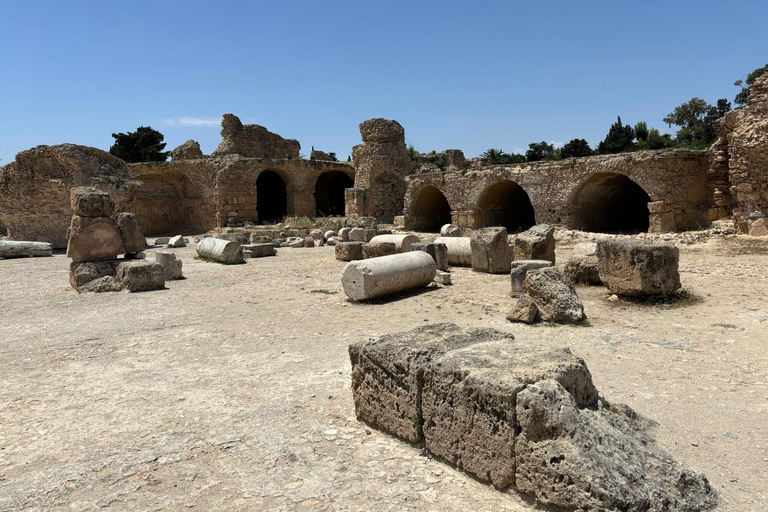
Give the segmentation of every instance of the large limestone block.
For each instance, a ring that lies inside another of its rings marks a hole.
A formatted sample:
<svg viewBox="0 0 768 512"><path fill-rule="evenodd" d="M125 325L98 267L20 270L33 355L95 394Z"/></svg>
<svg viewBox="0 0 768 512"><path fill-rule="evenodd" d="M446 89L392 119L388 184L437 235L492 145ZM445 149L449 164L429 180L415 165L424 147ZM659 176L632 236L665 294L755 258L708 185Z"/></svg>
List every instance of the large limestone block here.
<svg viewBox="0 0 768 512"><path fill-rule="evenodd" d="M572 256L596 256L597 244L596 242L581 242L576 244L575 244L572 250Z"/></svg>
<svg viewBox="0 0 768 512"><path fill-rule="evenodd" d="M542 321L562 323L575 323L580 322L586 318L583 309L583 305L569 279L558 269L554 267L549 267L532 270L527 273L523 286L526 298L535 304L539 312L539 316Z"/></svg>
<svg viewBox="0 0 768 512"><path fill-rule="evenodd" d="M155 253L155 261L163 266L165 281L183 279L182 266L182 260L178 259L174 253L170 252L159 251Z"/></svg>
<svg viewBox="0 0 768 512"><path fill-rule="evenodd" d="M380 242L378 243L364 243L362 247L363 259L373 258L391 255L398 253L395 243L391 242Z"/></svg>
<svg viewBox="0 0 768 512"><path fill-rule="evenodd" d="M52 256L52 244L45 242L13 241L7 240L0 240L0 258L38 257Z"/></svg>
<svg viewBox="0 0 768 512"><path fill-rule="evenodd" d="M245 259L246 258L259 258L264 257L275 256L277 253L276 249L274 245L270 243L259 243L255 244L251 244L241 245Z"/></svg>
<svg viewBox="0 0 768 512"><path fill-rule="evenodd" d="M226 264L238 264L244 262L243 253L239 242L210 237L202 239L197 245L196 251L200 257L217 261Z"/></svg>
<svg viewBox="0 0 768 512"><path fill-rule="evenodd" d="M182 235L177 235L171 238L166 242L167 247L172 248L180 248L186 246L186 241Z"/></svg>
<svg viewBox="0 0 768 512"><path fill-rule="evenodd" d="M423 430L427 450L483 480L501 489L514 484L515 468L515 430L517 423L515 404L517 396L526 386L545 379L555 379L579 398L579 405L592 406L597 403L598 395L584 361L574 355L566 348L554 349L502 338L473 344L447 351L424 368L422 402Z"/></svg>
<svg viewBox="0 0 768 512"><path fill-rule="evenodd" d="M386 235L377 235L370 239L369 244L386 243L394 243L398 253L406 252L410 251L411 244L420 242L420 240L417 236L410 234L403 235L395 234L390 234Z"/></svg>
<svg viewBox="0 0 768 512"><path fill-rule="evenodd" d="M108 217L85 217L73 215L69 231L69 238L66 255L76 262L115 259L118 255L126 252L122 237L118 227L114 220Z"/></svg>
<svg viewBox="0 0 768 512"><path fill-rule="evenodd" d="M472 266L472 253L470 237L438 237L435 241L436 244L443 244L447 247L448 263L450 265L461 266Z"/></svg>
<svg viewBox="0 0 768 512"><path fill-rule="evenodd" d="M599 277L608 289L615 294L634 296L658 294L672 294L681 287L678 269L679 251L674 245L637 240L612 239L598 242L597 251Z"/></svg>
<svg viewBox="0 0 768 512"><path fill-rule="evenodd" d="M550 261L554 264L556 262L555 255L555 251L554 228L545 224L541 224L533 227L526 231L519 234L515 237L515 244L513 250L513 260L546 260Z"/></svg>
<svg viewBox="0 0 768 512"><path fill-rule="evenodd" d="M685 467L673 459L670 453L650 436L634 411L623 405L607 407L601 400L596 407L584 407L575 394L560 382L553 380L543 380L528 386L517 395L516 412L520 433L514 448L516 486L519 491L533 497L540 505L565 510L603 510L699 512L713 508L718 502L716 494L703 474Z"/></svg>
<svg viewBox="0 0 768 512"><path fill-rule="evenodd" d="M521 295L524 291L523 284L528 271L540 268L552 267L553 263L547 260L516 260L511 263L510 275L511 277L511 296L516 297Z"/></svg>
<svg viewBox="0 0 768 512"><path fill-rule="evenodd" d="M84 217L109 217L114 213L115 205L109 194L89 187L75 187L71 190L70 201L71 209L74 215L78 215Z"/></svg>
<svg viewBox="0 0 768 512"><path fill-rule="evenodd" d="M377 339L370 339L351 344L349 350L352 367L352 388L356 415L359 419L408 441L415 442L422 440L421 399L424 367L436 356L443 353L449 349L488 339L505 337L504 333L488 330L476 330L465 333L455 324L433 324L402 333L387 335Z"/></svg>
<svg viewBox="0 0 768 512"><path fill-rule="evenodd" d="M441 227L440 232L441 237L461 237L461 228L455 225L451 224L446 224Z"/></svg>
<svg viewBox="0 0 768 512"><path fill-rule="evenodd" d="M123 288L131 292L139 292L163 289L165 286L165 271L162 264L145 260L132 260L119 263L117 268L116 279L121 283Z"/></svg>
<svg viewBox="0 0 768 512"><path fill-rule="evenodd" d="M348 234L349 237L349 241L357 241L368 242L373 239L377 234L377 229L359 228L356 227L351 229Z"/></svg>
<svg viewBox="0 0 768 512"><path fill-rule="evenodd" d="M598 260L596 255L590 256L574 256L569 259L563 271L566 276L575 284L584 284L588 285L599 286L603 284L600 278L598 268Z"/></svg>
<svg viewBox="0 0 768 512"><path fill-rule="evenodd" d="M342 272L341 281L345 293L352 301L361 301L428 285L435 277L437 268L433 259L426 253L418 251L410 252L351 262L346 265Z"/></svg>
<svg viewBox="0 0 768 512"><path fill-rule="evenodd" d="M511 252L507 238L507 230L503 227L488 227L473 231L470 240L470 244L472 256L472 264L473 270L495 274L510 273Z"/></svg>
<svg viewBox="0 0 768 512"><path fill-rule="evenodd" d="M357 241L353 242L341 242L335 245L335 260L346 261L360 260L364 259L363 248L364 242Z"/></svg>
<svg viewBox="0 0 768 512"><path fill-rule="evenodd" d="M143 251L146 247L145 239L139 216L133 213L122 212L117 214L116 221L125 245L125 252L129 254L134 254Z"/></svg>
<svg viewBox="0 0 768 512"><path fill-rule="evenodd" d="M71 262L69 272L69 280L72 287L79 292L94 292L117 291L121 290L122 286L115 278L118 266L124 260L110 260L106 261L97 261Z"/></svg>

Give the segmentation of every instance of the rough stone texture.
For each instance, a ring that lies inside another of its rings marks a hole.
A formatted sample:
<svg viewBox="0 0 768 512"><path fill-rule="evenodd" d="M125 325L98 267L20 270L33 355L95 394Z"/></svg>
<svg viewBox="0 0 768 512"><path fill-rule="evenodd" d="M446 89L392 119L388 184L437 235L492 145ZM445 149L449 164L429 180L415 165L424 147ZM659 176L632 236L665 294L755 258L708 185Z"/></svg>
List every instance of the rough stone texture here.
<svg viewBox="0 0 768 512"><path fill-rule="evenodd" d="M586 318L583 309L583 305L570 281L559 269L552 267L530 270L527 274L523 286L525 293L524 298L535 304L539 313L539 317L542 321L562 323L575 323L580 322Z"/></svg>
<svg viewBox="0 0 768 512"><path fill-rule="evenodd" d="M538 308L534 303L525 297L521 297L511 308L509 314L507 315L507 319L513 322L520 322L530 324L535 322L538 315Z"/></svg>
<svg viewBox="0 0 768 512"><path fill-rule="evenodd" d="M305 249L306 248L312 248L316 246L315 242L317 241L313 238L314 237L308 236L303 239Z"/></svg>
<svg viewBox="0 0 768 512"><path fill-rule="evenodd" d="M212 155L217 156L229 155L234 154L252 158L298 159L301 147L299 141L292 139L285 139L279 135L268 131L265 127L258 125L243 125L239 118L232 114L223 114L221 135L223 139Z"/></svg>
<svg viewBox="0 0 768 512"><path fill-rule="evenodd" d="M343 242L349 242L350 240L349 235L350 231L354 228L346 227L344 227L339 230L338 234L342 241Z"/></svg>
<svg viewBox="0 0 768 512"><path fill-rule="evenodd" d="M233 241L237 242L242 245L250 244L250 237L249 233L245 232L232 232L230 233L219 233L216 237L223 240Z"/></svg>
<svg viewBox="0 0 768 512"><path fill-rule="evenodd" d="M462 236L462 232L461 228L455 225L451 224L446 224L441 227L440 232L441 237L457 237Z"/></svg>
<svg viewBox="0 0 768 512"><path fill-rule="evenodd" d="M182 235L177 235L168 239L165 245L170 248L180 248L186 246L186 241Z"/></svg>
<svg viewBox="0 0 768 512"><path fill-rule="evenodd" d="M511 260L511 253L507 237L507 232L506 228L500 227L490 227L488 228L482 228L473 232L470 241L472 257L472 268L477 271L495 274L509 273L511 268L510 264Z"/></svg>
<svg viewBox="0 0 768 512"><path fill-rule="evenodd" d="M157 262L152 262L144 260L135 260L120 263L117 267L116 280L120 282L123 288L130 292L139 292L163 289L165 286L165 273L164 266Z"/></svg>
<svg viewBox="0 0 768 512"><path fill-rule="evenodd" d="M0 239L0 258L39 257L52 256L52 246L50 243L42 242L11 241Z"/></svg>
<svg viewBox="0 0 768 512"><path fill-rule="evenodd" d="M389 223L393 222L395 216L401 215L403 210L403 200L406 189L404 178L415 170L417 164L410 157L405 144L404 129L397 121L375 118L360 123L360 133L364 143L353 148L352 157L356 173L354 187L345 191L347 216L355 214L375 217L381 221Z"/></svg>
<svg viewBox="0 0 768 512"><path fill-rule="evenodd" d="M447 248L445 244L439 243L427 243L419 242L410 244L410 250L414 251L415 250L426 252L435 260L437 267L439 271L447 272L449 268Z"/></svg>
<svg viewBox="0 0 768 512"><path fill-rule="evenodd" d="M74 214L84 217L111 217L115 210L115 205L109 194L92 187L73 187L71 191L70 202L70 206Z"/></svg>
<svg viewBox="0 0 768 512"><path fill-rule="evenodd" d="M183 279L182 267L183 265L181 259L177 258L175 254L171 252L157 251L155 254L155 261L163 266L165 281Z"/></svg>
<svg viewBox="0 0 768 512"><path fill-rule="evenodd" d="M717 496L704 475L683 466L672 458L671 454L648 434L634 411L625 406L608 407L602 400L593 407L585 407L574 393L555 380L548 379L531 384L518 393L516 408L520 432L514 449L516 462L515 479L518 490L535 498L541 505L561 507L565 510L632 510L696 512L710 509L718 503Z"/></svg>
<svg viewBox="0 0 768 512"><path fill-rule="evenodd" d="M213 237L202 239L197 245L196 251L201 258L211 259L226 264L238 264L244 262L241 246L238 242L225 240Z"/></svg>
<svg viewBox="0 0 768 512"><path fill-rule="evenodd" d="M170 154L173 161L188 160L193 160L203 158L203 154L200 147L199 143L191 139L173 149Z"/></svg>
<svg viewBox="0 0 768 512"><path fill-rule="evenodd" d="M571 229L582 229L584 216L592 213L581 202L581 192L587 185L608 177L625 177L640 186L657 206L653 212L649 212L649 230L654 232L693 229L708 221L707 185L709 164L709 152L679 149L654 151L640 151L630 154L603 155L548 162L534 162L515 165L485 166L479 163L468 170L449 170L412 174L404 178L407 186L403 209L405 216L405 230L421 224L420 215L427 213L422 211L418 198L425 187L435 187L444 195L451 209L451 223L462 228L474 229L499 224L489 221L482 199L492 186L506 182L521 187L530 201L535 223L561 224ZM510 232L520 226L506 226Z"/></svg>
<svg viewBox="0 0 768 512"><path fill-rule="evenodd" d="M516 260L511 263L510 275L511 277L511 296L515 297L521 295L524 291L523 284L528 271L539 268L552 267L553 263L547 260Z"/></svg>
<svg viewBox="0 0 768 512"><path fill-rule="evenodd" d="M362 247L363 259L366 259L390 255L398 253L395 243L391 242L384 242L372 243L363 243Z"/></svg>
<svg viewBox="0 0 768 512"><path fill-rule="evenodd" d="M726 209L731 206L737 232L753 235L752 228L757 219L768 214L768 73L756 79L750 90L749 98L746 106L728 113L715 124L720 139L713 147L715 161L720 159L720 169L728 169L727 181L713 169L716 178L720 178L712 195L722 201L714 206Z"/></svg>
<svg viewBox="0 0 768 512"><path fill-rule="evenodd" d="M434 278L437 270L435 262L428 254L418 251L413 251L363 260L349 262L342 271L341 280L344 293L353 301L362 301L428 285Z"/></svg>
<svg viewBox="0 0 768 512"><path fill-rule="evenodd" d="M242 245L243 254L245 258L258 258L263 257L274 256L277 254L276 249L274 245L270 243L262 243L258 244L250 244Z"/></svg>
<svg viewBox="0 0 768 512"><path fill-rule="evenodd" d="M119 211L131 211L139 183L131 179L124 162L101 150L69 144L54 146L40 146L16 154L16 160L4 166L0 172L0 224L7 227L9 239L50 242L56 250L67 246L67 230L73 214L70 204L71 189L78 186L95 187L110 195Z"/></svg>
<svg viewBox="0 0 768 512"><path fill-rule="evenodd" d="M119 255L126 252L120 231L115 221L108 217L81 217L73 214L69 231L69 240L66 253L74 262L115 259Z"/></svg>
<svg viewBox="0 0 768 512"><path fill-rule="evenodd" d="M138 253L147 248L139 216L133 213L121 212L116 215L116 222L120 232L125 248L125 253L132 254Z"/></svg>
<svg viewBox="0 0 768 512"><path fill-rule="evenodd" d="M335 161L330 154L322 151L312 149L310 155L310 160L333 161Z"/></svg>
<svg viewBox="0 0 768 512"><path fill-rule="evenodd" d="M385 235L377 235L370 239L369 243L373 245L379 243L394 243L397 252L409 252L412 244L420 242L420 240L417 236L410 234L403 235L397 234L389 234Z"/></svg>
<svg viewBox="0 0 768 512"><path fill-rule="evenodd" d="M581 242L576 244L575 244L572 250L572 256L596 256L597 244L596 242Z"/></svg>
<svg viewBox="0 0 768 512"><path fill-rule="evenodd" d="M365 216L355 216L353 217L347 217L344 221L344 226L352 228L362 228L372 230L378 230L378 222L375 217Z"/></svg>
<svg viewBox="0 0 768 512"><path fill-rule="evenodd" d="M434 281L435 282L442 285L451 285L452 283L451 272L445 271L438 269L435 276Z"/></svg>
<svg viewBox="0 0 768 512"><path fill-rule="evenodd" d="M598 259L596 255L590 256L575 256L570 258L566 264L563 271L564 275L574 284L583 284L595 286L599 286L603 284L599 274L598 265Z"/></svg>
<svg viewBox="0 0 768 512"><path fill-rule="evenodd" d="M368 242L374 238L377 234L377 230L373 229L359 228L353 228L348 232L349 241Z"/></svg>
<svg viewBox="0 0 768 512"><path fill-rule="evenodd" d="M555 251L554 228L544 224L540 224L535 226L524 232L519 234L515 238L515 242L513 250L513 260L546 260L550 261L554 264L556 262Z"/></svg>
<svg viewBox="0 0 768 512"><path fill-rule="evenodd" d="M459 266L472 266L472 255L471 242L469 237L438 237L435 241L436 244L442 244L446 246L447 250L447 254L448 264Z"/></svg>
<svg viewBox="0 0 768 512"><path fill-rule="evenodd" d="M679 250L672 244L655 243L639 240L613 239L598 242L597 249L598 267L600 279L611 292L621 295L637 296L641 295L672 294L681 287L678 269L679 257Z"/></svg>
<svg viewBox="0 0 768 512"><path fill-rule="evenodd" d="M335 260L346 261L360 260L364 259L363 248L364 242L352 241L354 242L345 242L337 243L335 247Z"/></svg>
<svg viewBox="0 0 768 512"><path fill-rule="evenodd" d="M73 262L70 264L69 275L70 286L79 292L84 292L88 291L93 292L118 291L122 289L122 285L113 278L116 276L117 267L123 260L110 260L108 261L95 261Z"/></svg>

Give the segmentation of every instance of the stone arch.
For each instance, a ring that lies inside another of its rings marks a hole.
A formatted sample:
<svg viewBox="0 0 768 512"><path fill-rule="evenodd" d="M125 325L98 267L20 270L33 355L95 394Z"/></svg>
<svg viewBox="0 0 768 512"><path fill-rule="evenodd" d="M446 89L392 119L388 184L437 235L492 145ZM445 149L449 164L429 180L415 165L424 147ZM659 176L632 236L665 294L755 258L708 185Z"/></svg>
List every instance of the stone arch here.
<svg viewBox="0 0 768 512"><path fill-rule="evenodd" d="M451 212L451 208L444 194L436 187L432 185L428 185L421 189L413 202L409 216L409 227L415 231L428 232L439 232L441 227L445 224L451 223L452 219Z"/></svg>
<svg viewBox="0 0 768 512"><path fill-rule="evenodd" d="M275 223L281 221L288 213L288 188L286 183L282 176L277 172L273 170L266 170L260 173L256 181L256 208L258 221L261 223Z"/></svg>
<svg viewBox="0 0 768 512"><path fill-rule="evenodd" d="M511 180L503 180L487 186L479 196L476 206L475 224L477 228L492 226L503 226L511 233L523 231L535 225L535 212L528 195L521 186Z"/></svg>
<svg viewBox="0 0 768 512"><path fill-rule="evenodd" d="M326 171L318 177L315 186L315 192L316 214L318 217L323 216L341 216L345 215L345 190L354 186L354 180L345 171Z"/></svg>
<svg viewBox="0 0 768 512"><path fill-rule="evenodd" d="M648 205L651 200L650 196L643 188L630 178L622 174L612 173L598 173L588 178L573 194L570 202L574 212L573 221L571 228L592 232L617 233L635 233L648 231L650 215Z"/></svg>
<svg viewBox="0 0 768 512"><path fill-rule="evenodd" d="M395 216L402 215L404 206L404 199L406 188L403 178L388 172L377 175L370 188L373 198L373 204L372 213L380 222L389 223L393 222Z"/></svg>

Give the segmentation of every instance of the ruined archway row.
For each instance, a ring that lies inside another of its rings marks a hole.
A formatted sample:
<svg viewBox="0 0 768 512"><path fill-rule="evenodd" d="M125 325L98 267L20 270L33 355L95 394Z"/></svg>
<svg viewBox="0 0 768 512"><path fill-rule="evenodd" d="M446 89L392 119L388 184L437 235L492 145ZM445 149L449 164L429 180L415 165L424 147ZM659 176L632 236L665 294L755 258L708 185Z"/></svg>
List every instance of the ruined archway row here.
<svg viewBox="0 0 768 512"><path fill-rule="evenodd" d="M677 150L664 152L642 152L631 155L610 155L556 162L531 164L509 167L494 167L468 171L454 171L417 174L406 178L407 188L404 213L407 228L417 230L428 228L433 231L437 224L450 218L452 223L471 229L494 225L505 226L511 233L524 230L537 223L559 224L569 228L596 232L619 233L655 232L690 229L707 222L705 193L707 160L700 152Z"/></svg>

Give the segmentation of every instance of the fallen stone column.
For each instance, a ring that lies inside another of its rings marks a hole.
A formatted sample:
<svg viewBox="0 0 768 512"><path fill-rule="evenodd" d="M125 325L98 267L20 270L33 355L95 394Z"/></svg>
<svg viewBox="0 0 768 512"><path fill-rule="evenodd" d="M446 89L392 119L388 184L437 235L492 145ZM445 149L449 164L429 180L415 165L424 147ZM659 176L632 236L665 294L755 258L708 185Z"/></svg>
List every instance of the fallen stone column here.
<svg viewBox="0 0 768 512"><path fill-rule="evenodd" d="M368 242L373 245L380 243L394 243L396 251L399 253L406 252L410 252L411 244L420 242L420 239L414 235L405 235L390 234L386 235L376 235Z"/></svg>
<svg viewBox="0 0 768 512"><path fill-rule="evenodd" d="M410 252L351 262L346 265L342 272L342 285L345 293L352 301L361 301L427 285L433 280L436 274L436 263L429 254L419 251Z"/></svg>
<svg viewBox="0 0 768 512"><path fill-rule="evenodd" d="M238 242L219 239L213 237L202 239L197 246L197 252L200 257L214 260L227 264L238 264L244 262L241 246Z"/></svg>
<svg viewBox="0 0 768 512"><path fill-rule="evenodd" d="M467 266L472 266L472 258L471 241L469 237L440 237L435 240L434 244L443 244L447 247L448 255L448 265Z"/></svg>
<svg viewBox="0 0 768 512"><path fill-rule="evenodd" d="M52 244L44 242L14 241L0 241L0 258L13 258L37 256L52 256Z"/></svg>

